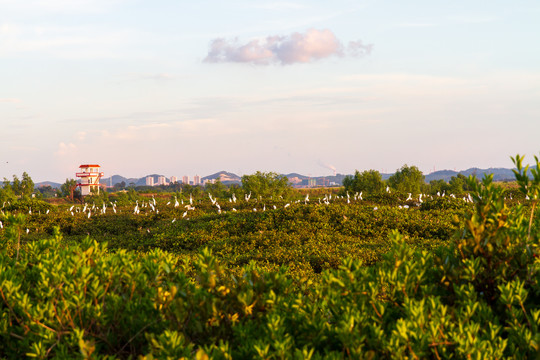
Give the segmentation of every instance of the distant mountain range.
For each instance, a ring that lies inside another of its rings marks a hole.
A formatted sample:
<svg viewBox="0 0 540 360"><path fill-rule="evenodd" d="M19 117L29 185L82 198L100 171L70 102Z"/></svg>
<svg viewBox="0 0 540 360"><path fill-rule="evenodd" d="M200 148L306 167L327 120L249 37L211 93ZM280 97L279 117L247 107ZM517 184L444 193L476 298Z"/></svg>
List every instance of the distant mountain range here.
<svg viewBox="0 0 540 360"><path fill-rule="evenodd" d="M514 176L512 169L502 168L489 168L487 169L473 168L461 171L441 170L425 175L425 181L428 183L433 180L441 180L448 181L454 176L461 174L465 176L474 175L481 179L485 174L493 174L494 181L501 181L514 180ZM295 173L284 174L293 185L306 186L311 184L322 185L341 185L346 175L340 174L327 176L311 177ZM146 186L146 177L153 176L155 185L158 181L158 177L163 176L158 174L151 174L144 177L138 178L128 178L118 175L114 175L110 177L101 179L100 183L109 186L113 186L118 183L125 182L126 186ZM215 180L219 178L222 183L226 185L241 183L241 177L233 173L225 171L221 171L201 178L201 182L208 180ZM59 189L62 184L48 181L36 183L36 187L49 186ZM394 173L381 173L383 180L388 179ZM166 181L170 183L170 178L166 177ZM190 181L194 181L191 176ZM179 183L182 179L178 178Z"/></svg>

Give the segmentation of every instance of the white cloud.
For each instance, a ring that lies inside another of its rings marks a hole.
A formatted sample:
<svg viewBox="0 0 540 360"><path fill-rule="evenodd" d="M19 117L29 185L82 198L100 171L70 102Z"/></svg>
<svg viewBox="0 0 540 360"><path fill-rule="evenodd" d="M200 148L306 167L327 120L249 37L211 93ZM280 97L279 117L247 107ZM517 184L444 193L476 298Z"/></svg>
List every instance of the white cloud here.
<svg viewBox="0 0 540 360"><path fill-rule="evenodd" d="M61 142L58 145L57 151L55 153L56 155L61 157L70 155L71 154L77 149L77 146L75 144L71 143L65 144L67 143Z"/></svg>
<svg viewBox="0 0 540 360"><path fill-rule="evenodd" d="M333 56L361 56L369 54L372 50L373 44L365 45L359 40L350 42L346 48L329 29L320 30L311 29L303 33L296 32L287 36L271 35L262 40L255 39L243 44L238 42L238 39L228 40L221 38L214 39L211 43L209 52L204 61L210 63L230 62L249 63L257 65L280 64L308 63Z"/></svg>

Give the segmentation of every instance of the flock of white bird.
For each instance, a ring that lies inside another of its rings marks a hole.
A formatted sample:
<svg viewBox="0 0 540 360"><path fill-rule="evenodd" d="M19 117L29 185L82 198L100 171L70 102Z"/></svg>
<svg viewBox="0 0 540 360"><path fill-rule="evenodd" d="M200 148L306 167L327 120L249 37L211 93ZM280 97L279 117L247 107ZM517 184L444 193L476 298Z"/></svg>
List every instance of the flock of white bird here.
<svg viewBox="0 0 540 360"><path fill-rule="evenodd" d="M113 213L117 214L117 204L113 202L109 202L108 204L104 203L99 207L94 204L90 205L85 203L81 206L72 205L67 211L73 216L79 213L85 214L88 219L94 214L106 214L108 209L111 209ZM332 201L341 200L346 200L347 204L363 200L363 192L356 192L352 197L347 191L346 196L327 194L318 198L318 205L329 205ZM156 200L152 194L151 200L143 201L136 200L133 210L133 215L139 215L142 209L149 209L150 212L159 213ZM185 210L181 217L189 220L189 212L195 210L194 201L192 194L189 195L189 204L184 204L184 199L180 200L175 196L173 205L171 201L167 202L166 207L171 205L175 208L183 207ZM417 199L413 197L412 193L408 193L407 202L413 201L417 207L426 199L435 197L431 195L419 194ZM226 213L218 202L218 199L214 197L209 193L208 195L211 205L215 206L218 214ZM308 204L310 201L310 196L308 192L303 200L298 200L286 203L283 207L287 208L293 203L301 203ZM228 200L230 204L236 204L238 200L234 192ZM252 212L262 211L266 211L266 204L263 203L258 210L256 206L252 208ZM244 202L249 204L252 194L244 194ZM469 194L461 199L466 202L473 202L471 195ZM445 191L442 193L438 192L436 197L446 197ZM252 202L259 203L263 200L260 196L258 199L252 200ZM410 205L398 205L399 208L408 209ZM0 213L4 214L3 210L6 206L6 202L4 202ZM385 191L390 194L391 190L388 186ZM450 194L449 197L456 199L455 194ZM277 209L277 205L272 205L272 209ZM4 227L0 220L0 230ZM231 211L236 212L236 208L232 207ZM172 223L176 222L177 218L173 218ZM32 214L31 207L27 213ZM373 210L378 210L378 207L374 207ZM48 209L45 214L50 214ZM27 234L30 230L26 229ZM281 201L284 198L280 197ZM7 202L8 206L11 203Z"/></svg>

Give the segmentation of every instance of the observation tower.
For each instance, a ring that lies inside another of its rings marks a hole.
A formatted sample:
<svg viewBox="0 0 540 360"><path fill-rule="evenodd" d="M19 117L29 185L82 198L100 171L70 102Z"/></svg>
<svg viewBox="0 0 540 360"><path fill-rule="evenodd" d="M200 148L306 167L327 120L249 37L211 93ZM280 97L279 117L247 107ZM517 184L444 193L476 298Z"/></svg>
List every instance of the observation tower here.
<svg viewBox="0 0 540 360"><path fill-rule="evenodd" d="M84 164L79 166L81 171L76 173L76 177L80 178L77 185L80 187L82 196L90 195L91 193L95 191L99 194L100 182L101 177L103 177L104 173L100 171L100 166L95 164Z"/></svg>

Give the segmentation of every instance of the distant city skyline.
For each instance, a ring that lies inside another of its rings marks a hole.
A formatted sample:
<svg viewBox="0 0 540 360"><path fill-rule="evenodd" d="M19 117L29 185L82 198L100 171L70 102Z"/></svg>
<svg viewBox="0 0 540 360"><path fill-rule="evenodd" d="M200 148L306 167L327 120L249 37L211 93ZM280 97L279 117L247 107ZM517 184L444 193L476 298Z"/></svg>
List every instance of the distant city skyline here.
<svg viewBox="0 0 540 360"><path fill-rule="evenodd" d="M242 175L258 171L320 175L368 170L393 172L404 164L415 165L426 174L435 169L511 167L510 155L523 154L529 162L540 152L540 46L540 2L529 0L480 2L386 1L315 0L259 1L145 2L121 0L32 0L24 1L0 0L0 178L27 173L37 181L64 182L81 163L99 163L106 172L141 178L151 172L166 174L211 174L224 169Z"/></svg>

